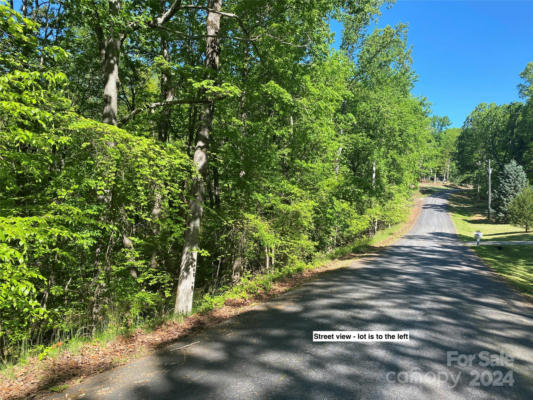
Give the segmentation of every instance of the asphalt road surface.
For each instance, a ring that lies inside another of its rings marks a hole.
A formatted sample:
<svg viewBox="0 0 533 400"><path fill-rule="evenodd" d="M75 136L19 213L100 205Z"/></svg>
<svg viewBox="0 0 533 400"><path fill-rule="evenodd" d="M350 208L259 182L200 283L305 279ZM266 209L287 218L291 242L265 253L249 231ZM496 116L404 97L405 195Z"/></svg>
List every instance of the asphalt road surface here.
<svg viewBox="0 0 533 400"><path fill-rule="evenodd" d="M375 257L353 262L352 266L331 272L221 325L169 347L159 353L93 377L61 394L55 398L114 399L458 399L533 399L533 308L495 276L456 238L451 220L446 211L445 193L426 198L422 212L410 233ZM410 331L410 341L405 343L312 343L312 332L317 330L394 331ZM488 357L494 365L485 365Z"/></svg>

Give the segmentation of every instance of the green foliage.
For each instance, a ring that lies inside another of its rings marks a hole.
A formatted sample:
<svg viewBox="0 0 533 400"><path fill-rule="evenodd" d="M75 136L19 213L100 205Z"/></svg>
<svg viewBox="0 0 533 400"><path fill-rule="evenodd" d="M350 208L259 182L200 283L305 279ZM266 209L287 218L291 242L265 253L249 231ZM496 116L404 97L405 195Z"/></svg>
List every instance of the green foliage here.
<svg viewBox="0 0 533 400"><path fill-rule="evenodd" d="M12 10L3 0L0 4L0 32L1 36L0 45L0 72L4 73L23 68L30 60L27 54L32 54L37 45L37 39L31 35L37 27L36 23L28 19L22 17L22 15Z"/></svg>
<svg viewBox="0 0 533 400"><path fill-rule="evenodd" d="M2 59L5 72L0 78L0 261L0 358L12 358L17 344L89 327L93 330L106 324L112 317L127 324L163 308L171 294L176 256L171 249L181 242L185 215L184 182L190 178L191 168L187 155L180 150L182 143L165 144L84 118L74 113L66 96L66 76L52 69L35 71L27 61L31 56L13 51ZM11 24L27 24L13 32L22 32L34 26L0 5L1 13L12 15ZM12 44L13 37L2 38ZM22 36L15 39L24 41Z"/></svg>
<svg viewBox="0 0 533 400"><path fill-rule="evenodd" d="M181 241L184 220L183 182L189 175L188 159L176 146L162 146L153 141L70 114L66 124L60 128L62 144L56 141L56 155L45 157L49 150L38 146L39 140L33 140L32 152L16 157L17 150L13 147L11 161L33 165L31 169L21 168L16 176L18 185L5 187L2 204L19 204L14 208L4 209L0 224L2 228L2 287L7 288L7 294L2 291L2 327L0 335L7 334L10 341L20 340L11 324L23 330L38 316L47 317L38 328L45 333L50 329L69 330L88 322L94 324L105 321L105 316L114 315L127 323L165 305L164 299L171 295L174 257L170 248ZM156 201L163 212L155 219L153 212ZM34 136L40 139L49 132L45 130ZM4 140L2 144L8 150L11 144ZM35 175L42 177L37 185ZM38 296L42 299L40 304L34 299ZM87 297L81 293L94 293ZM31 182L31 191L26 188Z"/></svg>
<svg viewBox="0 0 533 400"><path fill-rule="evenodd" d="M209 127L208 159L195 288L195 309L203 311L222 305L226 298L240 298L269 288L275 280L307 268L316 255L367 243L376 230L401 222L413 186L425 167L445 169L453 152L455 133L433 131L427 102L410 94L415 79L405 25L366 31L385 1L373 0L355 2L318 0L303 7L301 1L287 0L273 2L225 1L223 10L240 18L222 18L220 33L220 66L216 71L205 67L205 11L182 7L159 30L153 27L169 3L148 1L122 1L120 9L111 9L109 1L68 1L45 11L38 3L29 5L41 26L2 5L0 71L0 261L0 357L15 358L20 343L43 345L42 350L59 337L91 336L110 325L128 331L145 321L161 317L171 309L179 268L193 172L191 157L207 103L215 112ZM101 55L108 38L120 38L118 120L124 122L119 128L98 123L103 105ZM332 51L328 21L332 16L345 23L343 51Z"/></svg>
<svg viewBox="0 0 533 400"><path fill-rule="evenodd" d="M512 199L507 208L509 219L511 223L525 228L525 231L528 232L530 227L533 226L533 188L530 186L526 186Z"/></svg>
<svg viewBox="0 0 533 400"><path fill-rule="evenodd" d="M64 391L65 390L70 386L66 384L61 384L63 385L59 385L51 386L48 390L55 393L59 393Z"/></svg>
<svg viewBox="0 0 533 400"><path fill-rule="evenodd" d="M485 193L487 186L487 160L491 160L496 177L502 170L504 165L514 160L523 167L529 179L533 179L533 99L531 95L531 88L533 63L529 63L520 75L523 81L519 86L519 94L525 101L501 105L481 103L467 118L457 142L456 164L463 181L475 184L481 193Z"/></svg>
<svg viewBox="0 0 533 400"><path fill-rule="evenodd" d="M518 87L520 96L524 98L529 98L533 97L533 61L527 64L525 69L521 72L520 76L523 81Z"/></svg>
<svg viewBox="0 0 533 400"><path fill-rule="evenodd" d="M526 175L522 167L513 160L504 166L502 171L498 179L498 183L497 188L494 193L494 199L493 206L496 213L496 218L503 222L507 222L509 219L509 211L508 209L509 205L513 199L528 183Z"/></svg>
<svg viewBox="0 0 533 400"><path fill-rule="evenodd" d="M45 280L39 270L28 263L28 252L32 250L40 254L47 254L50 250L46 223L41 218L0 218L0 317L2 322L0 328L0 341L7 341L18 342L26 338L28 329L36 322L47 318L47 311L39 302L36 287Z"/></svg>

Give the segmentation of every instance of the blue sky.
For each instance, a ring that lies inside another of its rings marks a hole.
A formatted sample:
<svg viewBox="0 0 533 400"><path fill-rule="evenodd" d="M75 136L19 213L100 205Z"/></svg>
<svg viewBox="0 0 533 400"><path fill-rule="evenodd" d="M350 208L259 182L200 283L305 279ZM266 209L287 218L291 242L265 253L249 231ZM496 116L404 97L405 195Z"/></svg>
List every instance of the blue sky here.
<svg viewBox="0 0 533 400"><path fill-rule="evenodd" d="M533 61L533 0L512 1L480 0L398 0L391 9L383 9L378 26L394 25L400 22L408 23L409 27L408 41L412 48L413 67L419 78L414 90L414 95L427 97L435 114L440 116L447 115L451 120L453 126L460 127L467 116L477 104L484 102L501 104L519 100L517 86L520 81L519 75L529 61ZM341 24L333 23L331 28L335 31L337 47L342 28Z"/></svg>

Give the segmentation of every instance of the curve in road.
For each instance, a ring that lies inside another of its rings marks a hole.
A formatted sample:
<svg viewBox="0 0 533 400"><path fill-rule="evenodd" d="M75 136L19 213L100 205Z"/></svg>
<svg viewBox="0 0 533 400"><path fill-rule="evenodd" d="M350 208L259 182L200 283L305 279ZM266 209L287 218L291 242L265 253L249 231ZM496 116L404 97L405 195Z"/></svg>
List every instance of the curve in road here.
<svg viewBox="0 0 533 400"><path fill-rule="evenodd" d="M533 399L533 315L531 307L491 273L471 251L459 242L446 208L446 192L427 197L417 222L408 234L376 256L354 262L352 266L331 272L247 313L181 343L177 343L156 354L91 378L56 398L117 399L463 399ZM404 343L312 343L312 332L317 330L409 330L411 341ZM484 366L488 354L493 362L504 365Z"/></svg>

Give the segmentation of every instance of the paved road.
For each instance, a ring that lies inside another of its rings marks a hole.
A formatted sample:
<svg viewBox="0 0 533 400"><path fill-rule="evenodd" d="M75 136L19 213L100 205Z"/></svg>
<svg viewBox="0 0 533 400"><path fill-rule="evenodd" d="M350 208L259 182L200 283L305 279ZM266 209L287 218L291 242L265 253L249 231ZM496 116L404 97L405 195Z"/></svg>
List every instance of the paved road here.
<svg viewBox="0 0 533 400"><path fill-rule="evenodd" d="M71 396L94 399L425 399L533 399L533 313L531 307L490 273L469 250L456 239L452 223L446 211L445 196L438 194L427 198L417 222L408 235L373 258L354 263L351 267L331 272L283 296L278 300L258 307L216 328L171 346L165 351L94 377L56 397ZM410 342L404 343L312 343L312 330L410 330ZM502 352L514 358L501 367L481 367L479 355L482 350L496 356ZM447 365L447 351L474 356L471 366L454 363ZM178 347L198 341L185 349Z"/></svg>

